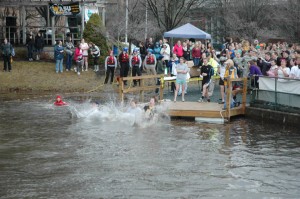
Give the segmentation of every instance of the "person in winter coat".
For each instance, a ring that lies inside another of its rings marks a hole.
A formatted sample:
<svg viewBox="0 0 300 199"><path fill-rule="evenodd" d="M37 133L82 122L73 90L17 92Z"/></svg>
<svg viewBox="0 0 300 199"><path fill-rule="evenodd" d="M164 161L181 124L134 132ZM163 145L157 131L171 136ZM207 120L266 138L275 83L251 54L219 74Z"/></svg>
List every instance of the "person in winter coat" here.
<svg viewBox="0 0 300 199"><path fill-rule="evenodd" d="M168 44L167 43L163 43L163 46L160 53L163 57L165 64L166 65L167 65L170 59L170 48L168 48Z"/></svg>
<svg viewBox="0 0 300 199"><path fill-rule="evenodd" d="M113 51L110 51L110 55L106 57L105 62L105 66L106 76L104 84L107 84L109 77L109 76L111 72L111 77L110 82L112 85L113 81L115 69L117 68L117 60L115 56L113 55Z"/></svg>
<svg viewBox="0 0 300 199"><path fill-rule="evenodd" d="M99 64L100 50L98 46L91 42L89 44L90 51L91 49L91 54L94 60L94 72L98 72L99 70Z"/></svg>
<svg viewBox="0 0 300 199"><path fill-rule="evenodd" d="M62 45L62 41L58 41L57 45L55 45L54 50L54 54L56 62L56 73L61 72L62 74L63 70L63 65L64 51L64 47Z"/></svg>
<svg viewBox="0 0 300 199"><path fill-rule="evenodd" d="M67 57L66 62L66 71L72 70L71 69L72 65L72 61L74 53L74 50L75 48L72 41L71 37L68 37L66 42L65 45Z"/></svg>
<svg viewBox="0 0 300 199"><path fill-rule="evenodd" d="M173 53L177 55L178 58L183 57L183 48L181 44L181 42L179 39L178 42L174 45L173 49Z"/></svg>
<svg viewBox="0 0 300 199"><path fill-rule="evenodd" d="M74 68L75 72L77 72L78 75L80 75L80 69L84 70L83 69L83 60L82 51L80 47L80 43L78 42L75 50L74 59L76 63L76 68Z"/></svg>
<svg viewBox="0 0 300 199"><path fill-rule="evenodd" d="M33 37L32 33L31 32L26 41L26 44L28 52L28 59L29 61L33 61L33 52L35 43Z"/></svg>
<svg viewBox="0 0 300 199"><path fill-rule="evenodd" d="M40 60L40 55L43 50L44 45L44 41L43 37L42 37L40 32L39 31L35 38L35 44L36 54L37 52L36 56L36 60Z"/></svg>
<svg viewBox="0 0 300 199"><path fill-rule="evenodd" d="M11 67L11 60L10 60L13 48L11 44L8 41L6 37L4 40L4 42L1 47L1 50L4 62L4 66L3 71L8 71L10 72L12 68Z"/></svg>
<svg viewBox="0 0 300 199"><path fill-rule="evenodd" d="M159 42L156 42L153 50L153 54L155 55L157 61L158 58L161 54L160 55L161 49Z"/></svg>

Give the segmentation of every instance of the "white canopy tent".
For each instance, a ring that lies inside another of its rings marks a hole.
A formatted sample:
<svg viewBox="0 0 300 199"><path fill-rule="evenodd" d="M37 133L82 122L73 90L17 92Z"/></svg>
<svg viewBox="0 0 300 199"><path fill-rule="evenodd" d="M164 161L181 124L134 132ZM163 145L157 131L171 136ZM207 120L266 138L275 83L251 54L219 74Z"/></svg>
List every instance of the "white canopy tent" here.
<svg viewBox="0 0 300 199"><path fill-rule="evenodd" d="M205 32L200 29L189 23L188 23L184 25L167 32L164 33L164 37L181 38L190 38L199 39L203 39L208 40L206 39L211 39L211 35Z"/></svg>

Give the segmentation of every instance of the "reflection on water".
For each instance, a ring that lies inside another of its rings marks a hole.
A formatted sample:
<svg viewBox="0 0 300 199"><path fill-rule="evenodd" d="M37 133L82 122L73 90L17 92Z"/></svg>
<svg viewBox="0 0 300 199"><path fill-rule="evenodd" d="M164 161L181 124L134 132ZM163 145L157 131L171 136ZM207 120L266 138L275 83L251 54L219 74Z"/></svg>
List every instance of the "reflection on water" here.
<svg viewBox="0 0 300 199"><path fill-rule="evenodd" d="M73 101L71 107L55 107L47 101L18 103L4 103L0 105L0 198L243 198L298 198L300 194L299 188L300 180L300 138L299 129L288 129L280 126L260 124L244 119L240 119L224 125L206 124L199 124L189 121L170 121L166 119L153 123L137 122L145 125L133 125L132 116L123 113L123 107L108 103L97 108L92 104L87 102L80 103Z"/></svg>

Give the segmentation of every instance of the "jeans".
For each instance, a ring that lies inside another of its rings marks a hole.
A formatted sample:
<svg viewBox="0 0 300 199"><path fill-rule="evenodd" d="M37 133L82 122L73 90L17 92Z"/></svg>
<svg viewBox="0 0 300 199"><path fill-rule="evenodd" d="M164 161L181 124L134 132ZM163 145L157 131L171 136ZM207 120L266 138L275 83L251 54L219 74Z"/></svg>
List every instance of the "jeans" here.
<svg viewBox="0 0 300 199"><path fill-rule="evenodd" d="M73 55L68 54L67 56L66 63L66 69L70 70L72 66L72 61Z"/></svg>
<svg viewBox="0 0 300 199"><path fill-rule="evenodd" d="M57 59L56 62L56 72L60 72L58 71L63 72L63 59Z"/></svg>
<svg viewBox="0 0 300 199"><path fill-rule="evenodd" d="M10 56L3 55L4 65L4 66L3 70L6 71L10 71L11 69L11 63Z"/></svg>
<svg viewBox="0 0 300 199"><path fill-rule="evenodd" d="M27 47L28 51L28 59L33 59L33 46L28 45L30 46Z"/></svg>
<svg viewBox="0 0 300 199"><path fill-rule="evenodd" d="M195 66L199 66L200 58L193 58L194 67Z"/></svg>

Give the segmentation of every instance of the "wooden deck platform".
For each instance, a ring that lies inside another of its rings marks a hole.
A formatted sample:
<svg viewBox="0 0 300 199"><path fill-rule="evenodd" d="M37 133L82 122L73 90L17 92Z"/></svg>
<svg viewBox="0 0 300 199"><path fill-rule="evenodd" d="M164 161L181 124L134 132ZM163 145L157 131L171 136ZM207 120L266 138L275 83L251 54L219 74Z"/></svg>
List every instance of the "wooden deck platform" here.
<svg viewBox="0 0 300 199"><path fill-rule="evenodd" d="M232 79L229 77L226 78L227 86L225 100L226 98L226 110L223 110L224 105L216 103L208 102L201 102L203 103L195 102L183 102L179 101L175 102L169 102L163 101L164 76L160 75L147 75L149 76L144 76L128 77L120 78L119 83L119 92L121 101L124 101L124 94L132 92L140 92L141 99L144 100L144 90L152 90L159 87L159 99L168 106L168 111L170 116L190 117L201 118L223 118L228 120L226 121L230 121L230 117L245 114L246 101L247 85L247 78L240 78ZM230 108L230 102L232 102L232 94L236 95L238 93L242 93L242 102L240 106L234 108ZM133 88L125 88L123 80L131 81L134 80L140 80L141 86ZM156 78L161 78L160 85L148 86L144 84L144 81L148 79L154 79ZM232 90L232 82L243 82L243 87L239 89Z"/></svg>
<svg viewBox="0 0 300 199"><path fill-rule="evenodd" d="M233 116L242 115L244 114L244 110L242 104L238 107L232 108L230 110L230 117L229 115L227 111L228 110L223 110L224 105L222 104L215 103L211 102L210 103L206 102L198 103L200 102L183 102L179 101L175 102L169 101L171 102L163 102L168 108L168 114L172 117L194 117L215 118L224 118L228 119Z"/></svg>

